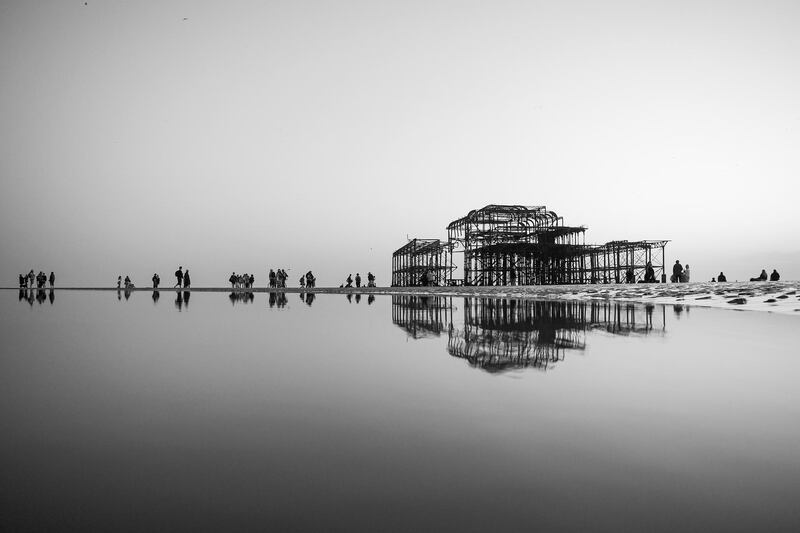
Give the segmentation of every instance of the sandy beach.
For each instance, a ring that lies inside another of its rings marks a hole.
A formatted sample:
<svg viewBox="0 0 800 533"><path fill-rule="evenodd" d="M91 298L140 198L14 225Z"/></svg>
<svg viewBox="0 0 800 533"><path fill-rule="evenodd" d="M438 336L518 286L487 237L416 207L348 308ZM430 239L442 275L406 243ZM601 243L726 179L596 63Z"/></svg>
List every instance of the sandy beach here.
<svg viewBox="0 0 800 533"><path fill-rule="evenodd" d="M408 294L440 296L561 300L566 299L603 300L722 308L787 314L800 316L800 281L782 281L778 282L751 282L656 284L564 285L538 286L485 286L463 287L391 287L357 288L319 287L312 290L296 287L277 289L258 287L250 289L233 289L229 287L193 287L188 289L169 287L158 288L159 291L225 292L250 292L259 293L278 292L295 293L312 292L322 294L368 294L385 295ZM114 287L56 287L57 290L125 291ZM130 292L153 292L152 287L134 287Z"/></svg>

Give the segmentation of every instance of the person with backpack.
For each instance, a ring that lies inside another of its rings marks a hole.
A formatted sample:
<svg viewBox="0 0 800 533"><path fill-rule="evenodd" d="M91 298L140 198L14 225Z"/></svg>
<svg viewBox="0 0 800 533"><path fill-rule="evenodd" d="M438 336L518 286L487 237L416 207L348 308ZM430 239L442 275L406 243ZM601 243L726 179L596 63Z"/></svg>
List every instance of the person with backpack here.
<svg viewBox="0 0 800 533"><path fill-rule="evenodd" d="M178 270L175 272L175 276L177 281L176 285L173 287L177 287L180 288L182 285L184 276L182 268L182 266L180 266Z"/></svg>

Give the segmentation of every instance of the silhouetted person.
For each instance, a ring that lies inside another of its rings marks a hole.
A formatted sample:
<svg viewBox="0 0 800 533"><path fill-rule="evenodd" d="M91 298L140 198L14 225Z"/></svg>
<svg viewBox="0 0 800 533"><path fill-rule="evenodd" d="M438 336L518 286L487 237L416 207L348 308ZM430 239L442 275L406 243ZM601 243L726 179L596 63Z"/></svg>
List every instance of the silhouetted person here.
<svg viewBox="0 0 800 533"><path fill-rule="evenodd" d="M368 283L368 287L375 287L375 276L370 272L369 271L367 277Z"/></svg>
<svg viewBox="0 0 800 533"><path fill-rule="evenodd" d="M130 288L126 288L124 291L124 296L126 300L127 301L130 297L132 290L131 292Z"/></svg>
<svg viewBox="0 0 800 533"><path fill-rule="evenodd" d="M37 292L36 298L37 302L41 305L42 304L46 301L47 297L44 289L38 289Z"/></svg>
<svg viewBox="0 0 800 533"><path fill-rule="evenodd" d="M357 304L359 304L361 300L361 294L356 294L355 296L355 300Z"/></svg>
<svg viewBox="0 0 800 533"><path fill-rule="evenodd" d="M275 288L277 283L276 282L276 274L273 269L270 269L270 271L268 275L269 283L269 287L271 288Z"/></svg>
<svg viewBox="0 0 800 533"><path fill-rule="evenodd" d="M714 277L712 277L711 281L712 283L716 283L716 278Z"/></svg>
<svg viewBox="0 0 800 533"><path fill-rule="evenodd" d="M121 287L122 283L122 277L120 276L118 276L117 285L117 286L118 291Z"/></svg>
<svg viewBox="0 0 800 533"><path fill-rule="evenodd" d="M27 286L27 278L20 274L19 277L19 288L26 288Z"/></svg>
<svg viewBox="0 0 800 533"><path fill-rule="evenodd" d="M776 271L778 270L774 269L770 276L770 281L779 281L780 279L780 274Z"/></svg>
<svg viewBox="0 0 800 533"><path fill-rule="evenodd" d="M51 271L49 278L49 284L52 289L54 286L55 281L55 277L54 272Z"/></svg>
<svg viewBox="0 0 800 533"><path fill-rule="evenodd" d="M154 290L152 294L152 299L155 305L157 303L160 297L160 293L158 290Z"/></svg>
<svg viewBox="0 0 800 533"><path fill-rule="evenodd" d="M346 280L346 288L352 288L353 279L351 274L349 274Z"/></svg>
<svg viewBox="0 0 800 533"><path fill-rule="evenodd" d="M126 290L127 291L132 284L131 279L126 275L124 282L124 287Z"/></svg>
<svg viewBox="0 0 800 533"><path fill-rule="evenodd" d="M254 285L255 280L254 275L250 274L248 281L249 288L252 288Z"/></svg>
<svg viewBox="0 0 800 533"><path fill-rule="evenodd" d="M26 292L24 288L20 288L19 290L18 297L18 301L21 301L26 298Z"/></svg>
<svg viewBox="0 0 800 533"><path fill-rule="evenodd" d="M237 281L237 277L234 271L231 275L229 278L229 282L231 283L231 287L234 288L235 288Z"/></svg>
<svg viewBox="0 0 800 533"><path fill-rule="evenodd" d="M28 275L28 281L29 279L28 286L31 288L35 287L34 286L35 275L33 269L31 269Z"/></svg>
<svg viewBox="0 0 800 533"><path fill-rule="evenodd" d="M651 262L649 260L646 265L644 281L646 283L656 283L655 273Z"/></svg>
<svg viewBox="0 0 800 533"><path fill-rule="evenodd" d="M355 279L356 287L359 288L361 287L361 278L360 273L357 273Z"/></svg>
<svg viewBox="0 0 800 533"><path fill-rule="evenodd" d="M184 274L183 279L183 284L184 288L190 288L191 282L190 276L189 274L189 270L187 269Z"/></svg>
<svg viewBox="0 0 800 533"><path fill-rule="evenodd" d="M184 274L183 273L182 266L180 266L178 270L175 272L175 276L177 281L174 287L178 287L179 288L182 286Z"/></svg>
<svg viewBox="0 0 800 533"><path fill-rule="evenodd" d="M684 282L690 282L690 266L687 264L685 267L681 276L681 281Z"/></svg>
<svg viewBox="0 0 800 533"><path fill-rule="evenodd" d="M635 282L635 274L633 268L628 268L626 271L626 283L630 284Z"/></svg>
<svg viewBox="0 0 800 533"><path fill-rule="evenodd" d="M678 259L673 266L673 275L671 279L672 282L675 283L680 282L682 273L683 272L683 268Z"/></svg>
<svg viewBox="0 0 800 533"><path fill-rule="evenodd" d="M299 278L299 284L301 288L305 288L305 277L304 275Z"/></svg>
<svg viewBox="0 0 800 533"><path fill-rule="evenodd" d="M156 289L158 288L160 281L160 276L156 273L155 272L152 278L153 288Z"/></svg>
<svg viewBox="0 0 800 533"><path fill-rule="evenodd" d="M720 272L718 276L717 277L717 281L720 282L726 282L727 280L727 279L723 272Z"/></svg>
<svg viewBox="0 0 800 533"><path fill-rule="evenodd" d="M765 269L764 270L763 268L761 273L758 277L750 278L751 283L752 282L757 281L767 281L768 277L768 276Z"/></svg>

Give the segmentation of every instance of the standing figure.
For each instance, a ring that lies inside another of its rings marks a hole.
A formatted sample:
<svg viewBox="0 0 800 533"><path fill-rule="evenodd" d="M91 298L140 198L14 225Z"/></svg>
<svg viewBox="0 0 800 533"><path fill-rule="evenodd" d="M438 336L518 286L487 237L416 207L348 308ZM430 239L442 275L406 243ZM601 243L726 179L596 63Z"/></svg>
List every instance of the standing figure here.
<svg viewBox="0 0 800 533"><path fill-rule="evenodd" d="M132 284L130 277L126 275L124 282L124 287L127 291L129 289Z"/></svg>
<svg viewBox="0 0 800 533"><path fill-rule="evenodd" d="M375 287L375 276L370 272L369 271L367 276L368 282L368 287Z"/></svg>
<svg viewBox="0 0 800 533"><path fill-rule="evenodd" d="M156 289L157 289L159 285L160 281L160 278L157 273L154 273L153 278L152 276L153 288Z"/></svg>
<svg viewBox="0 0 800 533"><path fill-rule="evenodd" d="M690 268L689 264L687 264L684 269L682 274L681 279L684 282L690 282Z"/></svg>
<svg viewBox="0 0 800 533"><path fill-rule="evenodd" d="M26 288L27 284L27 277L26 277L21 274L19 276L19 288Z"/></svg>
<svg viewBox="0 0 800 533"><path fill-rule="evenodd" d="M35 277L33 269L31 269L28 275L28 279L29 281L28 285L30 288L34 288L34 281Z"/></svg>
<svg viewBox="0 0 800 533"><path fill-rule="evenodd" d="M356 287L359 288L361 287L361 280L360 273L357 273L355 279Z"/></svg>
<svg viewBox="0 0 800 533"><path fill-rule="evenodd" d="M51 271L49 278L49 284L52 289L54 286L55 281L55 277L54 272Z"/></svg>
<svg viewBox="0 0 800 533"><path fill-rule="evenodd" d="M671 279L672 283L676 283L681 281L681 275L683 271L683 268L678 259L673 266L673 275Z"/></svg>
<svg viewBox="0 0 800 533"><path fill-rule="evenodd" d="M306 276L302 275L301 276L299 279L299 283L301 288L305 288L305 277Z"/></svg>
<svg viewBox="0 0 800 533"><path fill-rule="evenodd" d="M270 271L268 275L269 283L269 287L271 288L275 288L276 286L276 275L273 269L270 269Z"/></svg>
<svg viewBox="0 0 800 533"><path fill-rule="evenodd" d="M122 281L122 277L120 276L118 276L117 285L117 289L120 289L121 287Z"/></svg>
<svg viewBox="0 0 800 533"><path fill-rule="evenodd" d="M254 285L255 279L253 274L250 274L248 280L249 287L252 288Z"/></svg>
<svg viewBox="0 0 800 533"><path fill-rule="evenodd" d="M190 276L189 274L189 270L187 269L184 274L183 279L183 284L184 288L189 288L191 284Z"/></svg>
<svg viewBox="0 0 800 533"><path fill-rule="evenodd" d="M179 266L179 269L175 272L175 276L177 281L174 287L178 287L179 288L182 286L184 274L183 273L182 266Z"/></svg>
<svg viewBox="0 0 800 533"><path fill-rule="evenodd" d="M236 283L237 279L235 272L232 272L231 276L229 277L229 281L231 284L231 288L235 288Z"/></svg>
<svg viewBox="0 0 800 533"><path fill-rule="evenodd" d="M654 270L652 264L649 260L646 265L644 281L646 283L655 283L656 281Z"/></svg>
<svg viewBox="0 0 800 533"><path fill-rule="evenodd" d="M349 274L346 280L346 287L348 288L352 288L353 279L351 274Z"/></svg>

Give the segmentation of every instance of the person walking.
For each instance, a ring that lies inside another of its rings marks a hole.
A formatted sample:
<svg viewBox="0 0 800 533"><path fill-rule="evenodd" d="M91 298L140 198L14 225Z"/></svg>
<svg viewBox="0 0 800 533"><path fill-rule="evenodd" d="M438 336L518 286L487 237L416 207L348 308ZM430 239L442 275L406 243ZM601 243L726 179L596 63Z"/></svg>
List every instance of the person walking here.
<svg viewBox="0 0 800 533"><path fill-rule="evenodd" d="M351 274L349 274L346 280L346 287L348 288L352 288L353 279Z"/></svg>
<svg viewBox="0 0 800 533"><path fill-rule="evenodd" d="M188 268L184 273L183 280L183 284L184 288L190 288L191 282Z"/></svg>
<svg viewBox="0 0 800 533"><path fill-rule="evenodd" d="M177 284L173 287L177 287L179 288L182 286L184 274L183 273L182 266L180 266L178 270L175 272L175 276L177 280Z"/></svg>

